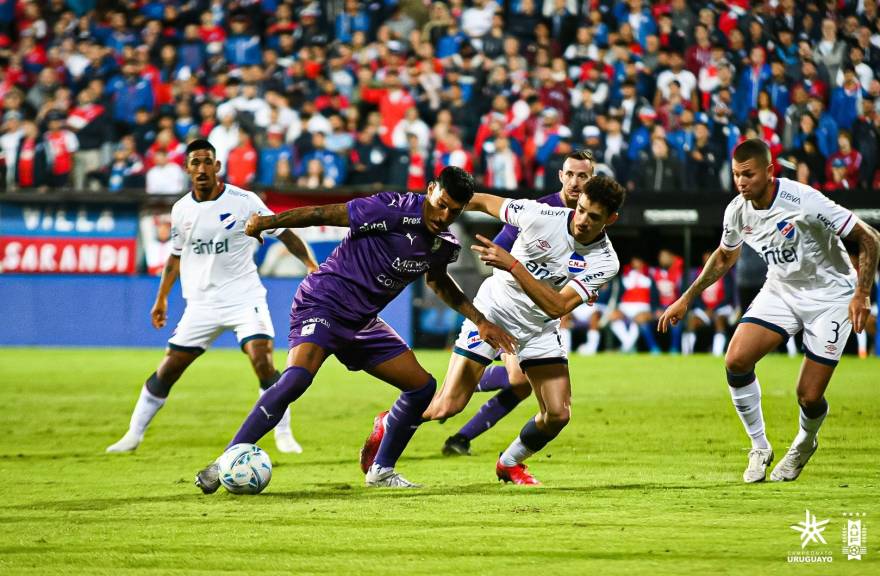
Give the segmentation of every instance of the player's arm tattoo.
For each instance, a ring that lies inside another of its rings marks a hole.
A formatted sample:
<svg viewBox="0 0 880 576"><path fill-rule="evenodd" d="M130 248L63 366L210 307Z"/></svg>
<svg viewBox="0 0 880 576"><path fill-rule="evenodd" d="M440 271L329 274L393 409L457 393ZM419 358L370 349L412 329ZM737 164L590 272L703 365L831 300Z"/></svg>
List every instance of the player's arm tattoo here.
<svg viewBox="0 0 880 576"><path fill-rule="evenodd" d="M475 324L478 324L486 320L485 316L475 307L471 301L464 293L452 277L444 271L441 273L428 273L426 276L426 281L429 287L446 305L460 313Z"/></svg>
<svg viewBox="0 0 880 576"><path fill-rule="evenodd" d="M277 238L284 244L288 251L305 264L307 268L311 271L317 268L317 264L315 260L314 255L310 247L297 235L290 230L284 230Z"/></svg>
<svg viewBox="0 0 880 576"><path fill-rule="evenodd" d="M869 296L873 286L874 278L878 265L878 258L880 258L880 233L870 226L859 221L846 239L855 241L859 245L858 261L859 265L857 289L863 296Z"/></svg>
<svg viewBox="0 0 880 576"><path fill-rule="evenodd" d="M260 228L264 230L278 228L297 228L323 225L348 227L349 221L347 205L343 203L318 206L311 206L296 208L277 214L260 217Z"/></svg>
<svg viewBox="0 0 880 576"><path fill-rule="evenodd" d="M157 294L157 300L162 299L166 299L170 292L179 275L180 263L180 256L170 255L167 259L161 275L160 285Z"/></svg>
<svg viewBox="0 0 880 576"><path fill-rule="evenodd" d="M740 247L732 251L727 251L720 248L717 248L706 262L700 275L686 291L683 295L690 303L707 288L712 285L727 273L737 260L740 252Z"/></svg>

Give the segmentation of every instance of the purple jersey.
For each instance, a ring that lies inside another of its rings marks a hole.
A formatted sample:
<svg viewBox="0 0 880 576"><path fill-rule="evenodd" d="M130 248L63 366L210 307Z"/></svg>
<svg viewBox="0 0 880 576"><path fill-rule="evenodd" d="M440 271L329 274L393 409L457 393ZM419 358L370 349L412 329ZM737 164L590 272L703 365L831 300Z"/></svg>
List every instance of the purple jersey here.
<svg viewBox="0 0 880 576"><path fill-rule="evenodd" d="M369 197L356 199L347 203L350 230L348 234L321 266L301 283L293 302L293 308L332 307L337 318L356 326L366 325L409 284L430 270L445 271L447 265L457 260L460 246L454 235L448 232L437 235L430 233L422 222L422 209L426 195L383 192Z"/></svg>
<svg viewBox="0 0 880 576"><path fill-rule="evenodd" d="M519 229L511 224L505 224L500 232L496 236L493 241L500 246L509 252L518 237ZM566 207L558 192L537 199L536 202L542 203L554 207Z"/></svg>

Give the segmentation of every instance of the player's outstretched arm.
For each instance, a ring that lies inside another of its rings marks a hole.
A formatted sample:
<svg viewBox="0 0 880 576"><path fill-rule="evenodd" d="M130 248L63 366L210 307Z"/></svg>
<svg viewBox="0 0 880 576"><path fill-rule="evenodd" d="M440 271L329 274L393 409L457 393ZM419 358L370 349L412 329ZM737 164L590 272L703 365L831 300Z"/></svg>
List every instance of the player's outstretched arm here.
<svg viewBox="0 0 880 576"><path fill-rule="evenodd" d="M500 348L510 354L515 353L516 343L515 339L504 330L488 320L473 304L460 288L453 278L445 270L441 272L427 272L426 281L429 287L437 294L440 299L450 307L463 315L477 326L480 338L494 348Z"/></svg>
<svg viewBox="0 0 880 576"><path fill-rule="evenodd" d="M153 327L158 329L165 326L167 317L167 299L170 292L179 275L180 263L180 256L170 255L167 260L162 272L160 283L154 304L151 310L151 320Z"/></svg>
<svg viewBox="0 0 880 576"><path fill-rule="evenodd" d="M870 314L870 296L873 286L875 272L878 266L878 258L880 258L880 233L870 226L858 221L848 236L848 240L855 241L859 247L858 261L859 265L857 286L849 306L849 317L854 330L859 334L865 327Z"/></svg>
<svg viewBox="0 0 880 576"><path fill-rule="evenodd" d="M531 300L537 304L545 314L554 319L559 318L570 312L583 303L581 296L571 288L565 287L559 293L538 280L519 263L507 250L481 235L477 235L476 239L484 245L474 245L470 248L479 255L481 260L490 266L508 271L520 285Z"/></svg>
<svg viewBox="0 0 880 576"><path fill-rule="evenodd" d="M481 193L475 193L465 209L469 211L480 211L499 219L501 206L507 198Z"/></svg>
<svg viewBox="0 0 880 576"><path fill-rule="evenodd" d="M664 332L684 318L685 314L692 301L707 288L725 275L738 259L742 247L728 251L719 246L706 262L702 272L699 276L676 302L667 307L658 320L658 331Z"/></svg>
<svg viewBox="0 0 880 576"><path fill-rule="evenodd" d="M303 262L309 273L313 272L319 268L311 249L301 238L290 230L285 230L277 237L285 246L289 252Z"/></svg>
<svg viewBox="0 0 880 576"><path fill-rule="evenodd" d="M261 231L279 228L297 228L322 225L347 227L349 223L348 211L346 203L339 203L326 205L295 208L278 214L263 216L252 214L245 225L245 234L256 238L262 242Z"/></svg>

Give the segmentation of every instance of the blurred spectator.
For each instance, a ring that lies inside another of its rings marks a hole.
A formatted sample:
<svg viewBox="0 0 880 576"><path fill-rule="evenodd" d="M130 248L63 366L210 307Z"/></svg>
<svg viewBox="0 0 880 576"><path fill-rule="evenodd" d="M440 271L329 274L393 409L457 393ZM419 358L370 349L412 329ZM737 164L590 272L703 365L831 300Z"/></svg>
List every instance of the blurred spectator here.
<svg viewBox="0 0 880 576"><path fill-rule="evenodd" d="M267 132L267 144L260 149L259 156L257 176L257 183L264 186L271 186L274 182L277 171L277 164L282 163L290 164L292 161L292 156L290 148L283 143L284 132L281 127L275 126L271 126Z"/></svg>
<svg viewBox="0 0 880 576"><path fill-rule="evenodd" d="M63 114L53 110L46 117L48 128L43 137L46 146L47 166L48 170L47 183L50 188L60 188L70 186L74 160L74 154L78 149L79 143L75 134L65 128L65 118Z"/></svg>
<svg viewBox="0 0 880 576"><path fill-rule="evenodd" d="M228 156L231 149L237 145L239 141L239 127L236 121L236 112L230 108L225 110L223 114L217 114L220 120L220 124L214 127L211 131L208 139L215 148L216 152L215 157L221 164L220 175L224 177L226 173Z"/></svg>
<svg viewBox="0 0 880 576"><path fill-rule="evenodd" d="M3 157L3 165L5 168L5 185L8 190L16 187L16 164L19 145L25 133L23 127L23 117L20 111L11 110L4 113L2 118L3 122L2 127L2 136L0 136L0 151Z"/></svg>
<svg viewBox="0 0 880 576"><path fill-rule="evenodd" d="M681 192L684 188L684 176L681 163L674 157L670 155L668 144L664 138L656 136L651 139L651 152L643 156L639 164L639 178L637 190L641 192L662 192L666 191Z"/></svg>
<svg viewBox="0 0 880 576"><path fill-rule="evenodd" d="M142 109L152 112L154 108L154 99L153 90L149 82L145 79L138 77L138 69L136 63L132 60L126 60L122 66L121 74L111 79L107 87L107 91L110 96L113 107L112 119L119 125L119 129L123 131L135 123L135 111Z"/></svg>
<svg viewBox="0 0 880 576"><path fill-rule="evenodd" d="M843 84L832 90L830 108L833 117L841 130L851 130L853 123L860 114L862 102L862 90L853 67L849 65L843 67Z"/></svg>
<svg viewBox="0 0 880 576"><path fill-rule="evenodd" d="M689 151L685 165L686 181L686 187L689 189L713 192L721 189L719 175L724 157L724 153L718 149L711 139L708 125L704 122L700 122L695 125L694 132L695 137L693 148Z"/></svg>
<svg viewBox="0 0 880 576"><path fill-rule="evenodd" d="M311 151L303 155L301 161L299 171L296 173L300 176L304 175L313 179L316 175L315 173L308 174L309 167L308 165L311 160L316 160L322 165L321 180L332 182L332 185L337 185L343 183L346 177L346 168L343 159L337 154L326 149L325 140L325 135L321 132L316 132L311 135Z"/></svg>
<svg viewBox="0 0 880 576"><path fill-rule="evenodd" d="M304 174L298 178L297 183L298 186L310 189L326 189L334 187L337 183L333 178L325 175L325 165L317 158L311 158L305 161L306 168Z"/></svg>
<svg viewBox="0 0 880 576"><path fill-rule="evenodd" d="M228 165L226 175L226 180L233 185L245 188L250 188L256 178L258 163L258 157L256 149L253 145L250 133L246 130L239 130L239 144L231 150L227 161Z"/></svg>
<svg viewBox="0 0 880 576"><path fill-rule="evenodd" d="M74 163L73 186L77 189L85 189L88 175L99 170L105 163L103 147L111 141L112 129L108 116L103 106L95 102L94 94L88 89L84 89L77 97L77 106L72 110L67 118L67 125L76 134L79 144L79 148L74 154ZM95 179L88 179L89 188L93 190L100 188L100 182Z"/></svg>
<svg viewBox="0 0 880 576"><path fill-rule="evenodd" d="M120 142L113 154L113 160L108 173L108 187L110 191L117 191L144 187L146 170L141 156L136 149L134 137L126 135Z"/></svg>
<svg viewBox="0 0 880 576"><path fill-rule="evenodd" d="M358 134L357 141L350 154L351 175L348 183L355 185L373 184L377 182L385 182L389 173L389 149L384 145L374 129L368 127Z"/></svg>
<svg viewBox="0 0 880 576"><path fill-rule="evenodd" d="M406 110L404 118L399 121L392 131L392 147L399 149L408 149L408 137L411 133L416 136L421 148L422 155L425 155L430 141L431 133L430 127L419 117L418 110L414 107Z"/></svg>
<svg viewBox="0 0 880 576"><path fill-rule="evenodd" d="M844 57L846 53L846 43L838 37L838 27L836 22L831 18L825 18L821 24L821 39L816 46L814 53L814 57L817 63L822 65L826 69L828 78L835 79L837 78L838 69L843 65Z"/></svg>
<svg viewBox="0 0 880 576"><path fill-rule="evenodd" d="M21 137L18 141L18 147L13 156L14 160L12 173L15 179L13 184L18 188L30 188L45 189L48 183L47 156L47 146L40 137L37 124L29 119L22 122Z"/></svg>
<svg viewBox="0 0 880 576"><path fill-rule="evenodd" d="M182 167L176 163L169 161L168 154L163 150L158 150L155 154L154 158L155 164L146 172L146 192L149 194L180 194L186 189L188 181L187 176Z"/></svg>
<svg viewBox="0 0 880 576"><path fill-rule="evenodd" d="M508 137L502 136L495 139L493 143L494 150L486 156L486 168L485 185L491 188L507 190L512 190L519 187L519 183L522 178L522 167L518 155L512 151Z"/></svg>
<svg viewBox="0 0 880 576"><path fill-rule="evenodd" d="M849 131L841 130L838 136L838 151L831 155L827 161L825 190L830 191L842 189L856 189L859 179L859 173L862 160L862 154L852 148L852 139Z"/></svg>

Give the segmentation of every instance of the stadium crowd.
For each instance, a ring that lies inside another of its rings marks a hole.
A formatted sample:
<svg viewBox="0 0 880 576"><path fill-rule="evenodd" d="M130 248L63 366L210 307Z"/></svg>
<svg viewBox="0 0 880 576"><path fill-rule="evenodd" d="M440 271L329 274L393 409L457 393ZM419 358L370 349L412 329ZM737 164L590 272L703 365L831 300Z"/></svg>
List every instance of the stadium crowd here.
<svg viewBox="0 0 880 576"><path fill-rule="evenodd" d="M205 136L216 146L228 182L244 186L327 188L331 186L382 183L419 190L446 165L463 166L490 188L557 190L556 171L570 150L586 146L596 154L597 172L613 175L637 194L684 189L713 193L730 187L726 161L736 143L754 135L767 141L782 170L825 191L880 186L880 17L876 0L726 2L562 0L485 0L415 1L183 0L106 2L101 0L1 0L0 5L0 98L3 104L1 145L6 188L146 189L152 193L178 193L187 185L181 166L186 142Z"/></svg>

